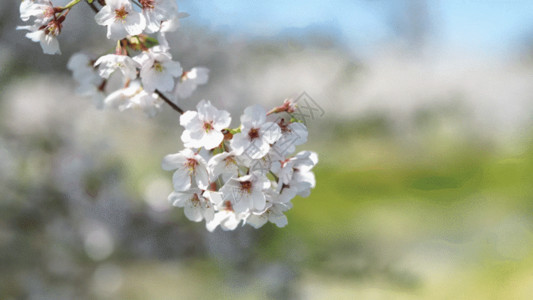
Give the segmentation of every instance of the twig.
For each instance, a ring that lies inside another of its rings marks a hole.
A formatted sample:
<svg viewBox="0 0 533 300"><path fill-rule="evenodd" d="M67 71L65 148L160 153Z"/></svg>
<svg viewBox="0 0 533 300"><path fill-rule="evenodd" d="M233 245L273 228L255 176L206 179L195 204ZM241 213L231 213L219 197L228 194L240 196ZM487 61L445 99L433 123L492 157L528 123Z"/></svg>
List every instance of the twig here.
<svg viewBox="0 0 533 300"><path fill-rule="evenodd" d="M93 2L87 2L87 3L95 13L98 13L99 11L99 9L97 8Z"/></svg>
<svg viewBox="0 0 533 300"><path fill-rule="evenodd" d="M179 113L182 114L184 114L184 111L173 102L169 99L161 92L159 90L155 90L155 93L170 106Z"/></svg>

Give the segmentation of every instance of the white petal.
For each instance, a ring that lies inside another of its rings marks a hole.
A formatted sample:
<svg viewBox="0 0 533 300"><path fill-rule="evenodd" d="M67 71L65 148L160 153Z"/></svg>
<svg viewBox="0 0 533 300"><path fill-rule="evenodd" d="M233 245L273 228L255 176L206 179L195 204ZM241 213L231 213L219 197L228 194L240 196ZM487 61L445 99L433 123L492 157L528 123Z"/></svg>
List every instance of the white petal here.
<svg viewBox="0 0 533 300"><path fill-rule="evenodd" d="M205 134L204 135L201 141L201 144L208 150L214 149L220 145L224 138L224 135L219 131L213 130L211 130Z"/></svg>
<svg viewBox="0 0 533 300"><path fill-rule="evenodd" d="M167 171L175 169L183 165L186 161L186 157L181 153L174 153L176 154L172 154L166 155L163 159L162 164L162 168Z"/></svg>
<svg viewBox="0 0 533 300"><path fill-rule="evenodd" d="M275 142L282 136L280 127L275 123L273 122L267 122L263 124L262 124L259 131L263 138L267 143L272 144Z"/></svg>
<svg viewBox="0 0 533 300"><path fill-rule="evenodd" d="M241 132L234 135L230 143L230 145L232 149L236 154L237 155L241 155L244 151L250 144L248 138L245 134Z"/></svg>
<svg viewBox="0 0 533 300"><path fill-rule="evenodd" d="M194 222L199 222L203 219L202 208L199 206L195 206L188 204L189 205L185 205L184 210L185 216L190 220Z"/></svg>
<svg viewBox="0 0 533 300"><path fill-rule="evenodd" d="M124 24L125 29L128 33L130 35L137 35L141 34L146 26L146 21L143 15L139 13L132 10L129 13Z"/></svg>
<svg viewBox="0 0 533 300"><path fill-rule="evenodd" d="M184 191L188 190L191 186L191 179L188 170L182 169L178 169L174 172L173 177L173 185L175 190L178 191Z"/></svg>
<svg viewBox="0 0 533 300"><path fill-rule="evenodd" d="M248 107L244 110L244 114L241 117L241 123L250 123L254 125L252 126L258 126L266 121L266 110L261 106L256 104L252 106Z"/></svg>

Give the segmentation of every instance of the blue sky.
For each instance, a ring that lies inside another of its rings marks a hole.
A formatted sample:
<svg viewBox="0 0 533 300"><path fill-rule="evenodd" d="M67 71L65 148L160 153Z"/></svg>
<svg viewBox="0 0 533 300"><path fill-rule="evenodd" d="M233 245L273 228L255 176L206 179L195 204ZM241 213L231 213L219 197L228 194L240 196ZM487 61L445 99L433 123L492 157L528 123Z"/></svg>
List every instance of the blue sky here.
<svg viewBox="0 0 533 300"><path fill-rule="evenodd" d="M386 41L395 35L390 20L400 17L405 3L416 0L349 0L328 1L322 0L292 1L272 0L268 1L242 0L185 0L179 1L180 9L191 14L190 18L183 22L194 22L209 26L214 30L229 31L238 35L246 35L258 37L275 35L288 29L322 28L338 35L350 45L364 50ZM528 34L533 35L533 0L427 0L433 32L433 41L440 47L451 50L483 51L489 53L504 54L518 46L522 38Z"/></svg>

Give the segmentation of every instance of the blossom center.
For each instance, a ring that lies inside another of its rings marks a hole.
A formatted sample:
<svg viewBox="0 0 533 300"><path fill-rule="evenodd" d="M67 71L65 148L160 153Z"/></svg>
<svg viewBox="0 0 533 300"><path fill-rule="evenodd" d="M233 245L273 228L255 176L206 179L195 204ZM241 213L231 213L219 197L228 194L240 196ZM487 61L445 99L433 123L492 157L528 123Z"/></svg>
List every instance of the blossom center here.
<svg viewBox="0 0 533 300"><path fill-rule="evenodd" d="M43 13L44 17L49 18L49 17L53 17L55 15L55 11L53 7L50 6L45 9Z"/></svg>
<svg viewBox="0 0 533 300"><path fill-rule="evenodd" d="M229 211L233 211L233 209L232 205L230 201L225 201L224 204L224 209Z"/></svg>
<svg viewBox="0 0 533 300"><path fill-rule="evenodd" d="M124 6L123 6L119 9L115 9L115 19L118 20L125 20L129 13L128 12Z"/></svg>
<svg viewBox="0 0 533 300"><path fill-rule="evenodd" d="M143 9L153 9L154 7L154 2L156 1L152 0L140 0L140 4L141 4Z"/></svg>
<svg viewBox="0 0 533 300"><path fill-rule="evenodd" d="M194 206L196 207L200 205L200 200L197 194L195 193L191 199L191 201L193 205Z"/></svg>
<svg viewBox="0 0 533 300"><path fill-rule="evenodd" d="M278 123L278 124L280 128L283 133L286 133L291 131L289 127L288 128L289 123L287 121L286 123L284 119L281 119Z"/></svg>
<svg viewBox="0 0 533 300"><path fill-rule="evenodd" d="M224 160L226 167L230 165L231 164L236 164L235 158L233 156L229 156L224 159Z"/></svg>
<svg viewBox="0 0 533 300"><path fill-rule="evenodd" d="M213 129L213 126L212 121L210 122L204 122L203 127L203 129L206 131L204 132L208 132Z"/></svg>
<svg viewBox="0 0 533 300"><path fill-rule="evenodd" d="M240 182L241 188L242 191L246 191L247 193L251 193L252 186L252 182L248 180L249 181L246 181Z"/></svg>
<svg viewBox="0 0 533 300"><path fill-rule="evenodd" d="M162 64L158 61L155 61L153 67L156 71L161 72L163 72L164 68Z"/></svg>
<svg viewBox="0 0 533 300"><path fill-rule="evenodd" d="M198 163L195 159L191 158L188 158L185 164L185 167L191 171L193 171L195 170L197 165L198 165Z"/></svg>
<svg viewBox="0 0 533 300"><path fill-rule="evenodd" d="M61 24L56 21L52 20L45 26L43 26L44 32L47 35L52 35L56 36L59 35L61 28Z"/></svg>
<svg viewBox="0 0 533 300"><path fill-rule="evenodd" d="M256 128L252 128L248 133L250 139L253 140L259 138L259 130Z"/></svg>

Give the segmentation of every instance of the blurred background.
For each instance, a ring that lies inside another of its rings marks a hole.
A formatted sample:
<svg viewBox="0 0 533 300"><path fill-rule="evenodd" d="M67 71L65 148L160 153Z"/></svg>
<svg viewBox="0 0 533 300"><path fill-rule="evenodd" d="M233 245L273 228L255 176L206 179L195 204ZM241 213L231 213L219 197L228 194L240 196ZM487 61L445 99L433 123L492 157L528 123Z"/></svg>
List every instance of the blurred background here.
<svg viewBox="0 0 533 300"><path fill-rule="evenodd" d="M160 169L162 156L181 150L179 118L170 108L152 119L135 112L97 111L89 100L74 95L75 84L65 67L69 56L81 49L98 55L114 45L105 39L105 28L96 25L89 7L80 4L71 12L60 38L63 56L48 56L14 27L23 24L18 17L18 1L5 1L0 14L0 299L325 299L529 299L533 296L533 2L526 0L478 0L238 1L182 1L178 2L181 10L189 13L180 30L170 36L174 57L187 69L199 65L211 69L209 83L179 105L191 110L200 99L210 99L215 106L240 114L247 104L260 103L270 108L304 92L325 112L307 121L310 133L309 143L300 148L319 152L320 162L316 168L317 186L310 197L293 199L294 208L288 212L289 225L281 230L270 224L257 231L247 226L232 232L207 232L203 224L187 221L181 209L171 207L166 199L171 190L171 174Z"/></svg>

